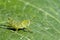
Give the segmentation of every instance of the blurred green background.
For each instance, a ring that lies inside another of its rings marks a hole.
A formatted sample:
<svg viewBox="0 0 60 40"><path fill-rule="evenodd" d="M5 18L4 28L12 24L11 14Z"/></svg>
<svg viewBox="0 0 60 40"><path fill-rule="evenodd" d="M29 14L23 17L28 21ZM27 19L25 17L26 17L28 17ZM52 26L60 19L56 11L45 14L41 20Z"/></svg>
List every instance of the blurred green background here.
<svg viewBox="0 0 60 40"><path fill-rule="evenodd" d="M60 40L60 0L0 0L0 24L5 22L6 20L7 22L7 18L10 17L17 21L21 21L26 19L26 20L30 19L28 20L32 19L31 23L29 27L30 28L32 28L30 29L34 32L33 33L25 32L21 30L16 33L17 32L13 32L10 30L2 28L0 28L0 40ZM2 27L1 25L0 27Z"/></svg>

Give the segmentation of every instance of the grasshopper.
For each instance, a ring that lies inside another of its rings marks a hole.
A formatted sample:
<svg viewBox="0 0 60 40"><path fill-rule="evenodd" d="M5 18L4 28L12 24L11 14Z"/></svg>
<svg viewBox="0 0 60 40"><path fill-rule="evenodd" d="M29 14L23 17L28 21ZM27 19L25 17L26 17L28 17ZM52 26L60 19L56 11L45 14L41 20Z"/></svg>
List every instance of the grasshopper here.
<svg viewBox="0 0 60 40"><path fill-rule="evenodd" d="M27 30L25 31L29 30L27 31L31 32L30 28L27 27L30 25L30 20L23 20L22 22L18 22L14 20L10 17L9 16L7 23L6 27L7 26L9 26L11 28L17 29L15 30L18 31L18 29L24 29L24 32L26 28Z"/></svg>

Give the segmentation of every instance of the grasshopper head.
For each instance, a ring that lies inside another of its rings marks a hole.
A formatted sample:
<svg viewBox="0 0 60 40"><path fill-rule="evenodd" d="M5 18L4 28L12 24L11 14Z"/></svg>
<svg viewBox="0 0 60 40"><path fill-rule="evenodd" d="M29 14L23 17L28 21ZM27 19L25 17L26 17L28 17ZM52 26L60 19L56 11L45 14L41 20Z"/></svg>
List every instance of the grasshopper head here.
<svg viewBox="0 0 60 40"><path fill-rule="evenodd" d="M21 24L23 28L24 26L25 28L30 25L30 20L23 20Z"/></svg>

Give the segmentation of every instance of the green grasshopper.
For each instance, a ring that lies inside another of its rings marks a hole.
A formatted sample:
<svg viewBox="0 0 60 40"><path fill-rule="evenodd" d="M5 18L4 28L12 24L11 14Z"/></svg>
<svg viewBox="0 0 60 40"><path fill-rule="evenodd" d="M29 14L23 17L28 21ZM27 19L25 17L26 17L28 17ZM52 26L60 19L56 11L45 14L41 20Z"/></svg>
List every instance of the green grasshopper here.
<svg viewBox="0 0 60 40"><path fill-rule="evenodd" d="M11 28L17 29L15 30L18 31L18 29L28 29L25 31L29 30L27 31L31 32L30 28L27 27L30 25L30 20L24 20L21 22L17 22L11 18L9 16L8 21L6 26L9 26Z"/></svg>

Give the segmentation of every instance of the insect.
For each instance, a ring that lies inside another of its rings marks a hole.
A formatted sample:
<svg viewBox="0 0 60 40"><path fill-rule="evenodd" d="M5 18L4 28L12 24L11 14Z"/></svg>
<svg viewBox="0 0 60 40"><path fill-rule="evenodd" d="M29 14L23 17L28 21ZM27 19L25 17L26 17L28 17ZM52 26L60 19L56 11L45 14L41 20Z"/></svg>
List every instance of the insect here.
<svg viewBox="0 0 60 40"><path fill-rule="evenodd" d="M15 30L18 31L18 29L24 29L24 32L26 28L29 32L31 32L30 28L27 27L30 25L30 20L23 20L22 22L18 22L14 20L10 17L9 16L6 26L9 26L11 28L17 29Z"/></svg>

